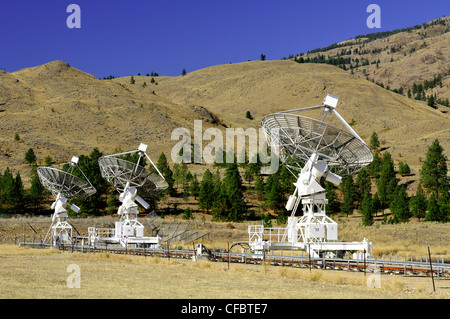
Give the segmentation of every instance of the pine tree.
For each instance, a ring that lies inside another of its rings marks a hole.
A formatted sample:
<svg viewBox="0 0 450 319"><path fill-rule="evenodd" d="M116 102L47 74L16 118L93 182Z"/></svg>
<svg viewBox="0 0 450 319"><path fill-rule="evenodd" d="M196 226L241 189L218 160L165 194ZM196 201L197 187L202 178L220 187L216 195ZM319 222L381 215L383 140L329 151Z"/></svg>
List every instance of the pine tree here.
<svg viewBox="0 0 450 319"><path fill-rule="evenodd" d="M92 185L95 185L96 193L92 195L81 201L75 201L76 205L80 206L82 215L100 215L107 204L104 198L107 192L109 186L106 181L101 175L98 159L104 155L97 149L99 148L94 148L92 152L88 156L84 155L80 155L79 158L78 165ZM79 177L84 178L80 172L74 169L73 173Z"/></svg>
<svg viewBox="0 0 450 319"><path fill-rule="evenodd" d="M370 149L376 152L379 148L380 147L380 143L378 139L378 136L376 132L373 132L370 139L369 145Z"/></svg>
<svg viewBox="0 0 450 319"><path fill-rule="evenodd" d="M35 163L36 163L37 158L32 148L29 148L25 155L25 163L31 165Z"/></svg>
<svg viewBox="0 0 450 319"><path fill-rule="evenodd" d="M438 199L439 212L440 222L449 222L450 220L450 194L448 193L444 194Z"/></svg>
<svg viewBox="0 0 450 319"><path fill-rule="evenodd" d="M371 195L368 191L366 191L363 196L359 209L362 215L363 223L364 226L369 226L373 225L373 216L374 210L373 203Z"/></svg>
<svg viewBox="0 0 450 319"><path fill-rule="evenodd" d="M448 170L446 161L448 161L446 157L443 153L443 149L439 143L440 142L436 139L429 148L426 154L426 158L424 162L420 171L420 181L423 187L430 193L435 193L439 197L443 194L448 193L449 185L447 174Z"/></svg>
<svg viewBox="0 0 450 319"><path fill-rule="evenodd" d="M212 205L211 212L213 216L213 220L216 221L228 220L231 212L231 204L226 190L225 187L221 187L218 196L214 198L213 204Z"/></svg>
<svg viewBox="0 0 450 319"><path fill-rule="evenodd" d="M372 161L367 167L368 170L370 174L370 176L378 180L380 176L381 172L382 162L378 154L379 153L375 153Z"/></svg>
<svg viewBox="0 0 450 319"><path fill-rule="evenodd" d="M14 179L13 175L10 170L8 166L4 172L1 183L0 192L1 190L1 195L0 199L1 199L4 206L6 207L10 207L14 202Z"/></svg>
<svg viewBox="0 0 450 319"><path fill-rule="evenodd" d="M12 198L13 206L13 210L18 213L22 213L24 209L25 204L24 200L25 194L24 186L19 172L18 172L13 182Z"/></svg>
<svg viewBox="0 0 450 319"><path fill-rule="evenodd" d="M255 181L254 187L257 197L257 198L259 201L263 200L264 192L264 187L265 187L263 179L261 175L257 175Z"/></svg>
<svg viewBox="0 0 450 319"><path fill-rule="evenodd" d="M282 189L280 181L279 173L277 171L277 173L269 175L269 176L266 183L265 190L265 202L269 208L274 210L274 212L277 212L281 210L283 200Z"/></svg>
<svg viewBox="0 0 450 319"><path fill-rule="evenodd" d="M427 204L427 200L424 192L423 189L420 184L419 184L418 188L416 192L415 196L412 197L410 201L410 209L413 217L417 217L420 222L420 219L425 217L426 216Z"/></svg>
<svg viewBox="0 0 450 319"><path fill-rule="evenodd" d="M371 178L370 176L367 168L362 168L364 169L360 170L356 177L355 182L356 189L358 197L362 199L365 193L368 192L370 193L371 189Z"/></svg>
<svg viewBox="0 0 450 319"><path fill-rule="evenodd" d="M202 209L206 209L206 213L209 213L209 209L211 208L215 198L213 192L214 188L213 179L212 173L207 169L204 174L202 180L200 184L199 197L198 196L199 208Z"/></svg>
<svg viewBox="0 0 450 319"><path fill-rule="evenodd" d="M408 197L406 192L406 188L403 186L398 186L395 192L395 195L392 200L390 205L390 209L393 214L393 222L397 223L400 222L405 222L409 221L410 215L408 200Z"/></svg>
<svg viewBox="0 0 450 319"><path fill-rule="evenodd" d="M427 105L433 108L436 108L436 105L435 100L433 95L431 94L432 95L428 96L427 101Z"/></svg>
<svg viewBox="0 0 450 319"><path fill-rule="evenodd" d="M381 164L382 164L381 170L380 177L377 184L378 188L378 194L383 208L387 208L390 204L397 185L397 178L396 180L394 165L390 154L391 153L387 152L383 155Z"/></svg>
<svg viewBox="0 0 450 319"><path fill-rule="evenodd" d="M402 161L399 162L399 168L398 173L403 176L409 175L411 173L409 165L405 162L405 163Z"/></svg>
<svg viewBox="0 0 450 319"><path fill-rule="evenodd" d="M194 196L194 199L197 199L198 195L199 197L200 185L196 174L194 174L193 177L190 187L190 191L192 196Z"/></svg>
<svg viewBox="0 0 450 319"><path fill-rule="evenodd" d="M341 213L348 215L353 214L355 197L355 189L352 176L348 176L344 178L342 182L343 202L341 205Z"/></svg>
<svg viewBox="0 0 450 319"><path fill-rule="evenodd" d="M237 163L231 163L227 165L227 166L223 183L227 193L228 199L231 204L230 211L228 217L229 221L236 221L241 220L243 216L247 210L245 201L243 193L242 180L239 173Z"/></svg>
<svg viewBox="0 0 450 319"><path fill-rule="evenodd" d="M427 209L427 213L425 217L425 221L439 221L440 219L440 212L438 204L437 195L436 193L432 193L429 199L428 200Z"/></svg>
<svg viewBox="0 0 450 319"><path fill-rule="evenodd" d="M166 157L164 153L162 152L157 161L156 166L161 174L163 175L165 180L168 184L168 188L164 191L165 194L174 195L175 193L175 189L173 188L175 180L174 181L172 169L171 170Z"/></svg>
<svg viewBox="0 0 450 319"><path fill-rule="evenodd" d="M372 204L375 215L382 209L381 202L379 198L378 193L375 193L372 200Z"/></svg>

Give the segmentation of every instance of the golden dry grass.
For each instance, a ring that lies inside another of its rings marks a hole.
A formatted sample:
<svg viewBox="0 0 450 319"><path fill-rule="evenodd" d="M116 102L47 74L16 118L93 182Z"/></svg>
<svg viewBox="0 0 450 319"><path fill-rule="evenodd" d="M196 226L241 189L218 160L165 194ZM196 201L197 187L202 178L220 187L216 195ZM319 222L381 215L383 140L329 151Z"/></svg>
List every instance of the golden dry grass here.
<svg viewBox="0 0 450 319"><path fill-rule="evenodd" d="M367 277L362 273L339 271L315 270L260 265L231 264L229 271L226 263L219 263L204 261L195 262L188 260L106 254L88 254L61 252L53 249L35 249L19 247L12 245L0 245L0 298L153 298L157 299L224 298L266 298L270 299L283 298L422 298L448 298L449 279L436 280L437 293L432 293L431 278L381 275L381 289L367 288ZM80 267L81 289L68 288L66 281L69 275L66 268L73 263Z"/></svg>

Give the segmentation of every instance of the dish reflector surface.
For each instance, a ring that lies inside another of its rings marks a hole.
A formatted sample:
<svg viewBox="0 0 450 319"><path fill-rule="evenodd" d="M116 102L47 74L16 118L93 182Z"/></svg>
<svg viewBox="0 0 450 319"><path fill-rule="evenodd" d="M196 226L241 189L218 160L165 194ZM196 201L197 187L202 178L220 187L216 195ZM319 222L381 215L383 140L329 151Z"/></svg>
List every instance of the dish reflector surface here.
<svg viewBox="0 0 450 319"><path fill-rule="evenodd" d="M168 188L168 183L155 171L148 171L142 166L117 157L99 157L99 163L102 176L104 178L109 182L113 184L118 191L123 192L128 182L130 187L140 188L144 193L151 194L156 194Z"/></svg>
<svg viewBox="0 0 450 319"><path fill-rule="evenodd" d="M96 190L89 182L69 173L55 168L42 166L37 168L37 171L41 184L47 189L56 197L59 193L67 198L74 199L82 199L90 196L97 192Z"/></svg>
<svg viewBox="0 0 450 319"><path fill-rule="evenodd" d="M326 161L331 169L337 173L352 175L372 162L373 156L371 151L368 146L353 135L346 131L321 121L315 119L294 114L284 113L275 113L263 117L261 125L268 142L272 147L272 151L276 151L282 162L289 167L299 169L310 158L313 153L317 153L320 158L317 159Z"/></svg>

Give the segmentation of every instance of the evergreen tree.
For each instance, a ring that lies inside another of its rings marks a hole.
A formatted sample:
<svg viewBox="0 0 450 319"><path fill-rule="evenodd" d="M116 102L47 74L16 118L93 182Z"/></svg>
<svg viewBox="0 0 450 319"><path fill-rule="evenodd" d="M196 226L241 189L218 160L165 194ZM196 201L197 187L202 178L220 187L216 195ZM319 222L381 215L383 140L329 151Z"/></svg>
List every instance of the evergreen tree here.
<svg viewBox="0 0 450 319"><path fill-rule="evenodd" d="M363 225L365 226L369 226L373 225L373 216L374 210L373 203L371 195L368 191L365 191L359 209L362 215Z"/></svg>
<svg viewBox="0 0 450 319"><path fill-rule="evenodd" d="M216 221L228 220L230 215L231 209L230 211L231 205L227 192L226 188L225 187L221 187L219 191L219 193L217 197L215 197L212 205L211 212L213 216L213 220Z"/></svg>
<svg viewBox="0 0 450 319"><path fill-rule="evenodd" d="M277 172L276 174L272 174L268 176L265 188L265 202L269 208L274 210L274 212L278 212L281 210L283 201L282 189L281 187L279 173Z"/></svg>
<svg viewBox="0 0 450 319"><path fill-rule="evenodd" d="M228 217L229 221L236 221L241 220L243 216L247 211L246 204L244 198L243 192L242 181L239 173L237 163L231 163L227 165L227 166L223 182L229 202L231 203L231 205Z"/></svg>
<svg viewBox="0 0 450 319"><path fill-rule="evenodd" d="M221 189L223 185L221 179L221 177L219 169L218 168L214 174L212 174L213 188L213 196L215 197L219 196Z"/></svg>
<svg viewBox="0 0 450 319"><path fill-rule="evenodd" d="M439 221L441 216L440 215L440 210L438 205L437 194L438 193L432 193L429 199L428 198L427 211L425 218L425 221Z"/></svg>
<svg viewBox="0 0 450 319"><path fill-rule="evenodd" d="M379 153L375 153L372 161L367 167L368 170L370 174L370 176L378 180L380 176L381 172L382 162L378 154Z"/></svg>
<svg viewBox="0 0 450 319"><path fill-rule="evenodd" d="M25 196L25 192L23 183L19 171L13 181L12 197L13 209L13 210L18 213L23 213L25 206L25 202L24 200Z"/></svg>
<svg viewBox="0 0 450 319"><path fill-rule="evenodd" d="M427 200L424 192L423 189L420 184L419 184L418 188L416 192L415 196L412 197L410 201L410 209L413 217L417 217L420 222L420 219L425 217L426 216L427 204Z"/></svg>
<svg viewBox="0 0 450 319"><path fill-rule="evenodd" d="M390 209L393 214L393 222L397 223L400 222L405 222L409 221L410 215L408 200L408 197L406 192L406 188L403 186L399 186L396 190L395 195L390 205Z"/></svg>
<svg viewBox="0 0 450 319"><path fill-rule="evenodd" d="M86 198L81 201L76 201L76 205L80 206L82 215L101 215L102 211L106 206L106 202L104 198L109 187L105 179L101 175L100 166L99 168L98 160L103 154L97 149L99 148L94 148L92 152L88 156L84 155L80 155L79 158L78 165L82 171L83 171L87 178L96 189L96 193ZM72 172L79 177L85 179L82 175L77 169Z"/></svg>
<svg viewBox="0 0 450 319"><path fill-rule="evenodd" d="M381 170L380 177L377 184L378 188L378 193L381 203L382 207L385 208L389 206L391 202L394 193L396 189L397 183L394 166L390 153L387 152L383 155L381 164L382 164Z"/></svg>
<svg viewBox="0 0 450 319"><path fill-rule="evenodd" d="M369 145L370 149L376 152L379 148L380 147L380 143L378 139L378 136L376 132L373 132L370 139Z"/></svg>
<svg viewBox="0 0 450 319"><path fill-rule="evenodd" d="M443 153L443 149L439 143L440 142L436 139L429 148L426 154L426 158L424 162L420 171L420 181L423 187L430 193L435 193L439 197L443 194L448 193L449 185L447 174L448 170L446 161L448 161L446 157Z"/></svg>
<svg viewBox="0 0 450 319"><path fill-rule="evenodd" d="M257 197L257 198L259 201L263 200L264 192L264 187L265 187L263 178L261 175L257 175L255 181L254 187Z"/></svg>
<svg viewBox="0 0 450 319"><path fill-rule="evenodd" d="M341 205L341 213L348 215L353 214L354 205L355 197L355 189L352 176L348 176L344 178L342 182L343 202Z"/></svg>
<svg viewBox="0 0 450 319"><path fill-rule="evenodd" d="M403 176L409 175L411 173L409 165L405 162L405 163L402 161L399 162L399 168L398 173Z"/></svg>
<svg viewBox="0 0 450 319"><path fill-rule="evenodd" d="M165 180L168 184L168 188L163 192L166 194L173 195L175 194L175 190L173 187L175 181L173 177L173 173L169 165L166 157L164 153L162 152L157 161L156 166L161 174L163 175Z"/></svg>
<svg viewBox="0 0 450 319"><path fill-rule="evenodd" d="M204 174L202 180L200 184L199 197L198 196L199 208L202 209L206 209L206 213L209 213L209 209L211 208L215 198L214 195L214 190L213 177L211 172L207 169Z"/></svg>
<svg viewBox="0 0 450 319"><path fill-rule="evenodd" d="M356 191L358 198L363 198L364 194L368 192L370 193L371 191L371 178L370 176L367 168L362 168L364 169L360 170L356 177L355 182Z"/></svg>
<svg viewBox="0 0 450 319"><path fill-rule="evenodd" d="M32 148L29 148L25 155L25 163L31 165L35 163L36 163L37 158Z"/></svg>
<svg viewBox="0 0 450 319"><path fill-rule="evenodd" d="M192 197L193 195L196 200L199 195L200 187L200 185L196 174L194 174L193 177L190 187L190 190Z"/></svg>
<svg viewBox="0 0 450 319"><path fill-rule="evenodd" d="M438 199L439 212L440 222L449 222L450 220L450 195L448 192L444 194Z"/></svg>
<svg viewBox="0 0 450 319"><path fill-rule="evenodd" d="M0 199L5 207L11 207L14 203L14 179L13 175L10 170L8 166L4 172L1 182L0 192Z"/></svg>
<svg viewBox="0 0 450 319"><path fill-rule="evenodd" d="M44 166L51 166L53 162L53 161L50 155L49 155L45 157L44 160Z"/></svg>
<svg viewBox="0 0 450 319"><path fill-rule="evenodd" d="M436 105L434 96L431 94L432 95L428 96L427 101L427 105L433 108L437 108Z"/></svg>
<svg viewBox="0 0 450 319"><path fill-rule="evenodd" d="M375 193L372 200L372 204L375 215L382 209L381 202L379 198L378 193Z"/></svg>

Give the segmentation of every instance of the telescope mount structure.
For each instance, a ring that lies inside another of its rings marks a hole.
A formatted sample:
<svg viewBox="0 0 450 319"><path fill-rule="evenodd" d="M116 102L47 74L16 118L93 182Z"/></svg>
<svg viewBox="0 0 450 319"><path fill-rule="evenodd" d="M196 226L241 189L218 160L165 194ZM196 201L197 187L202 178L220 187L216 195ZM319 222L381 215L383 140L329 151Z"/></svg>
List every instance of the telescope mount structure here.
<svg viewBox="0 0 450 319"><path fill-rule="evenodd" d="M154 196L166 189L168 185L164 178L150 158L146 153L147 145L141 143L137 150L100 157L99 162L102 177L112 184L115 188L120 193L119 198L121 204L117 212L120 219L116 222L114 228L104 228L88 227L88 238L90 246L98 242L109 243L118 243L124 247L132 245L139 247L148 247L159 248L161 243L161 236L149 237L144 237L144 226L138 220L138 216L139 212L137 202L147 210L150 206L142 197L138 195L138 188L143 195ZM136 163L130 162L122 157L136 153L138 155ZM152 166L149 171L142 165L144 158L148 159Z"/></svg>
<svg viewBox="0 0 450 319"><path fill-rule="evenodd" d="M92 185L78 165L79 158L74 156L69 163L58 164L49 167L45 166L41 166L37 168L38 177L42 185L47 189L55 196L55 200L51 206L54 211L52 215L52 223L45 237L43 242L50 242L55 246L62 244L72 244L72 227L68 221L68 214L66 208L68 205L74 212L78 213L81 209L77 206L69 203L69 199L73 200L86 198L96 193L96 189ZM62 170L57 168L57 166L63 166ZM78 176L74 175L78 170ZM64 170L66 167L67 171Z"/></svg>
<svg viewBox="0 0 450 319"><path fill-rule="evenodd" d="M373 245L364 238L362 242L338 242L338 224L326 215L326 206L328 202L323 184L325 180L337 186L341 183L342 175L352 175L372 162L373 156L368 146L336 110L338 97L328 94L321 105L286 111L267 115L262 120L262 128L266 138L273 152L277 154L281 161L296 178L294 193L289 198L286 205L286 210L291 212L286 228L266 228L262 225L253 225L248 227L250 249L257 253L270 250L305 250L313 257L340 257L346 252L362 251L369 256ZM291 113L315 109L323 109L323 115L321 120L298 115ZM326 115L335 115L350 132L343 130L325 122ZM296 216L301 202L302 216Z"/></svg>

